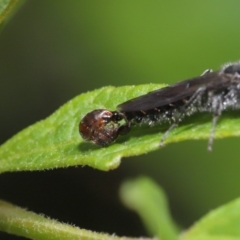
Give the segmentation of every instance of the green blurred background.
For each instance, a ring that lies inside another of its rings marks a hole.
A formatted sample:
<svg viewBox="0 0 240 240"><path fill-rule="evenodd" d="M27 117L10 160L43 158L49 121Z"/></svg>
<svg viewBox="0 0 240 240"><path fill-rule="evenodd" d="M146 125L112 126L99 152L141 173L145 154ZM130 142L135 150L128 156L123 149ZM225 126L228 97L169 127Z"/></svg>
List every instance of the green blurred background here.
<svg viewBox="0 0 240 240"><path fill-rule="evenodd" d="M91 1L73 0L58 1L48 0L25 1L26 2L4 26L0 36L0 110L2 114L0 129L0 142L2 143L22 129L49 115L68 100L83 92L110 85L117 86L150 83L171 83L198 75L208 68L218 69L223 63L240 59L240 41L239 16L240 0L222 1L198 1L114 0ZM147 155L123 159L121 166L116 170L106 173L84 167L63 169L41 172L7 173L0 176L0 198L65 222L69 222L83 228L122 235L135 236L147 235L138 217L123 207L118 197L119 186L124 179L141 175L148 175L158 182L165 190L169 198L172 214L180 225L186 228L212 209L233 199L240 195L239 152L240 139L215 140L212 153L207 152L207 141L189 141L169 145L165 148ZM22 239L3 234L4 239Z"/></svg>

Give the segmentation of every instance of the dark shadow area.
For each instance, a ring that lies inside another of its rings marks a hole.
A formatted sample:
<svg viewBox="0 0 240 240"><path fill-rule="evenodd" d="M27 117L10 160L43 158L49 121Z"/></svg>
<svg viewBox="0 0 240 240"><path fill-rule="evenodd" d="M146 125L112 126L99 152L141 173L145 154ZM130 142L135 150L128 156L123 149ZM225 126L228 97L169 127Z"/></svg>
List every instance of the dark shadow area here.
<svg viewBox="0 0 240 240"><path fill-rule="evenodd" d="M136 236L137 231L139 236L147 236L145 232L138 216L124 207L120 202L118 194L120 184L127 176L120 168L114 171L108 172L103 172L91 169L87 167L82 168L74 168L62 169L40 172L5 173L1 176L0 185L1 199L27 209L36 213L41 213L53 219L61 220L61 222L73 224L81 228L112 234L116 234L120 236ZM1 233L0 234L1 239L5 239Z"/></svg>

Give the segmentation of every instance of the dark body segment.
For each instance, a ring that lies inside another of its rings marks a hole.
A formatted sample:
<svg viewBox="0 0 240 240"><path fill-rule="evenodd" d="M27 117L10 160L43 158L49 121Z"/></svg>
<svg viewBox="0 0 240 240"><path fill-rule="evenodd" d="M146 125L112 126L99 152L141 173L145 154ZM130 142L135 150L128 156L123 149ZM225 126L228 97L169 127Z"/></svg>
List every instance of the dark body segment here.
<svg viewBox="0 0 240 240"><path fill-rule="evenodd" d="M130 100L123 103L117 106L118 110L123 112L142 111L146 111L154 108L158 108L163 107L170 104L176 103L179 101L183 101L190 98L200 87L208 90L206 91L211 91L225 89L229 84L232 80L232 75L225 75L221 76L220 72L213 72L211 73L206 73L205 75L187 80L180 82L170 86L153 91L146 94Z"/></svg>
<svg viewBox="0 0 240 240"><path fill-rule="evenodd" d="M170 86L159 89L138 97L125 102L117 106L118 110L124 112L139 111L143 111L164 106L190 97L195 93L197 89L202 88L202 87L210 91L225 89L233 84L238 84L240 72L240 62L233 64L229 64L224 67L220 71L213 72L210 70L205 71L202 75L197 77L179 82Z"/></svg>
<svg viewBox="0 0 240 240"><path fill-rule="evenodd" d="M144 122L151 125L156 123L181 121L185 115L189 116L197 112L210 112L215 114L220 109L221 111L230 108L234 109L240 107L235 103L240 101L240 89L239 91L240 77L238 74L224 74L220 71L214 72L207 73L202 76L180 82L170 86L150 92L145 95L132 99L117 106L118 110L126 115L129 120L139 122Z"/></svg>

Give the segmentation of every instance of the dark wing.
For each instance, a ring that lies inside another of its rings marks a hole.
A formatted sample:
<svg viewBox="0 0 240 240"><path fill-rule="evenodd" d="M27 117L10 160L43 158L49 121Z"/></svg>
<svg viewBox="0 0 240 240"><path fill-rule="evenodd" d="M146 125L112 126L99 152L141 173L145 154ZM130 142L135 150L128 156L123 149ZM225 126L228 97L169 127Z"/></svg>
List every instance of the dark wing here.
<svg viewBox="0 0 240 240"><path fill-rule="evenodd" d="M144 111L164 106L177 101L191 96L195 93L197 89L204 86L208 87L210 83L212 89L213 85L218 85L220 81L220 77L219 72L212 72L198 77L179 82L173 85L160 89L150 92L146 94L130 100L123 103L117 106L118 109L123 112L139 111L143 110Z"/></svg>

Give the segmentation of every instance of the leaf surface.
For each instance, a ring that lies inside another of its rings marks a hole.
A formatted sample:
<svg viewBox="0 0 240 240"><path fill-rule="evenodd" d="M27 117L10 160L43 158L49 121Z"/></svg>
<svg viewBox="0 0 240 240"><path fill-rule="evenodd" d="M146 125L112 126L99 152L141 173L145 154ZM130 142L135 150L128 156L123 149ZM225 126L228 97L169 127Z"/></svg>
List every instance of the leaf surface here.
<svg viewBox="0 0 240 240"><path fill-rule="evenodd" d="M86 165L103 170L108 170L116 168L120 163L122 157L134 156L160 149L159 145L162 134L168 129L169 125L166 124L162 125L157 124L152 127L145 125L133 127L130 133L123 136L119 136L116 142L107 147L100 147L84 141L79 134L78 126L80 121L85 114L95 109L101 109L116 110L116 106L121 103L132 98L148 93L150 91L163 87L163 85L151 84L146 85L117 87L106 87L80 95L71 100L46 119L39 122L27 128L16 135L0 147L0 172L11 171L36 170L47 169L80 165ZM185 140L196 139L208 139L212 124L212 116L208 113L202 113L187 118L181 123L179 127L171 131L165 142L167 144ZM224 113L217 125L215 138L220 138L240 135L240 122L239 115L236 111L231 113Z"/></svg>
<svg viewBox="0 0 240 240"><path fill-rule="evenodd" d="M121 237L100 233L78 228L68 224L64 224L48 218L44 216L40 215L34 213L13 205L4 201L0 201L0 230L13 234L26 237L30 239L38 240L42 240L49 239L55 240L59 239L64 240L101 240L101 239L108 240L133 240L134 238Z"/></svg>
<svg viewBox="0 0 240 240"><path fill-rule="evenodd" d="M121 198L125 205L136 212L141 218L149 233L153 236L158 236L158 239L176 240L178 235L178 230L175 224L172 219L169 209L166 197L164 191L155 183L150 179L146 177L140 177L133 180L129 180L124 183L121 188L120 193Z"/></svg>
<svg viewBox="0 0 240 240"><path fill-rule="evenodd" d="M235 200L216 209L207 214L187 231L183 234L181 239L186 240L198 240L196 239L211 240L219 239L222 240L229 240L240 239L240 200L239 198Z"/></svg>

